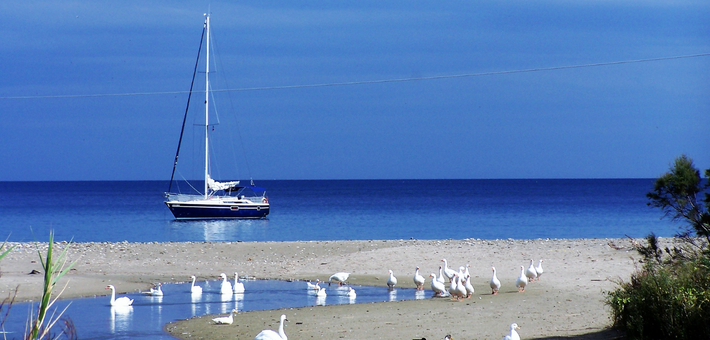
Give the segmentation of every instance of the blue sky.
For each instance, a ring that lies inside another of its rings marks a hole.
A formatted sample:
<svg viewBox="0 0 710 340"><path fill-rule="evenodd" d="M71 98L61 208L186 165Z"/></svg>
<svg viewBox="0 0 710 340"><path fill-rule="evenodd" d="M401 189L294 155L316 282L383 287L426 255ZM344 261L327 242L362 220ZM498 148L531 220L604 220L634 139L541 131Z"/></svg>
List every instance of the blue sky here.
<svg viewBox="0 0 710 340"><path fill-rule="evenodd" d="M274 87L491 73L710 53L710 3L703 1L463 1L437 2L325 1L321 2L275 1L244 2L236 1L13 1L0 2L0 75L0 180L154 180L169 179L205 13L209 7L216 51L213 89L243 89L219 94L215 145L220 161L212 165L218 179L563 178L609 178L658 177L680 153L689 155L700 169L710 168L710 56L568 69L355 85L269 89ZM193 165L201 142L198 128L200 107L194 107L198 118L189 118L178 177L199 178L199 166ZM203 101L203 94L197 94L192 103ZM130 93L139 95L80 96Z"/></svg>

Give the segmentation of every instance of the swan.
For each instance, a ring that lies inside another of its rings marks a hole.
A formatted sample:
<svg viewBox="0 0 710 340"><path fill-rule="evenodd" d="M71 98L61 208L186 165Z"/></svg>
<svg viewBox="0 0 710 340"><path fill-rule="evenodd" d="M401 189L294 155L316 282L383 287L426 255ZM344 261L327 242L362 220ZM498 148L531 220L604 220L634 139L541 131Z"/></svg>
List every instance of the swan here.
<svg viewBox="0 0 710 340"><path fill-rule="evenodd" d="M288 321L285 315L281 315L280 323L278 333L272 330L266 329L268 330L263 330L255 336L254 340L286 340L288 339L284 331L284 321Z"/></svg>
<svg viewBox="0 0 710 340"><path fill-rule="evenodd" d="M492 295L497 295L499 290L501 286L501 283L497 277L495 267L492 267L492 270L493 274L489 284L492 290Z"/></svg>
<svg viewBox="0 0 710 340"><path fill-rule="evenodd" d="M526 269L525 274L528 280L528 282L530 282L534 281L537 277L537 273L534 266L534 262L531 258L529 267Z"/></svg>
<svg viewBox="0 0 710 340"><path fill-rule="evenodd" d="M439 275L437 279L441 284L445 284L445 278L444 280L443 270L442 266L439 266Z"/></svg>
<svg viewBox="0 0 710 340"><path fill-rule="evenodd" d="M112 293L111 296L110 305L113 306L128 306L132 305L133 299L128 299L130 298L126 297L115 298L115 288L113 285L109 285L104 289L111 289Z"/></svg>
<svg viewBox="0 0 710 340"><path fill-rule="evenodd" d="M537 266L535 268L537 275L537 279L539 282L540 277L543 273L544 272L542 267L542 263L543 261L544 260L540 259Z"/></svg>
<svg viewBox="0 0 710 340"><path fill-rule="evenodd" d="M324 288L320 288L320 289L316 294L317 297L323 297L327 296L326 291L326 289Z"/></svg>
<svg viewBox="0 0 710 340"><path fill-rule="evenodd" d="M454 275L456 272L453 270L448 268L448 263L446 259L442 259L442 262L444 262L444 274L448 277L450 281L453 279Z"/></svg>
<svg viewBox="0 0 710 340"><path fill-rule="evenodd" d="M332 281L338 282L339 286L342 286L347 280L350 274L350 273L343 272L339 272L334 274L329 277L329 286Z"/></svg>
<svg viewBox="0 0 710 340"><path fill-rule="evenodd" d="M444 295L446 291L445 285L443 283L439 282L435 274L433 273L432 273L428 276L432 277L431 288L434 293L435 296L444 296Z"/></svg>
<svg viewBox="0 0 710 340"><path fill-rule="evenodd" d="M239 281L238 273L236 271L235 274L235 278L233 288L233 292L236 294L244 293L245 289L244 290L244 285L243 283Z"/></svg>
<svg viewBox="0 0 710 340"><path fill-rule="evenodd" d="M515 330L520 328L516 323L512 323L510 326L510 334L505 336L503 339L504 340L520 340L520 336L518 334Z"/></svg>
<svg viewBox="0 0 710 340"><path fill-rule="evenodd" d="M387 281L387 284L390 289L393 289L397 283L397 279L394 275L392 270L389 270L389 277Z"/></svg>
<svg viewBox="0 0 710 340"><path fill-rule="evenodd" d="M468 276L466 276L466 281L465 279L464 287L466 290L466 298L470 298L473 294L475 290L470 281L470 275Z"/></svg>
<svg viewBox="0 0 710 340"><path fill-rule="evenodd" d="M416 267L415 273L413 279L414 282L416 286L417 290L424 290L424 288L425 278L421 275L419 273L420 268L418 267Z"/></svg>
<svg viewBox="0 0 710 340"><path fill-rule="evenodd" d="M191 277L192 280L191 291L192 294L201 294L202 292L202 287L200 286L196 286L195 284L196 278L193 274Z"/></svg>
<svg viewBox="0 0 710 340"><path fill-rule="evenodd" d="M526 277L525 272L524 266L520 266L521 270L520 276L517 278L516 283L516 287L518 287L518 291L523 293L528 282Z"/></svg>
<svg viewBox="0 0 710 340"><path fill-rule="evenodd" d="M233 315L237 313L237 309L233 309L228 316L214 318L211 320L215 322L215 324L227 324L231 325L233 322Z"/></svg>
<svg viewBox="0 0 710 340"><path fill-rule="evenodd" d="M228 281L227 280L226 274L222 273L220 275L221 279L222 277L221 290L221 294L232 294L232 286L230 282Z"/></svg>
<svg viewBox="0 0 710 340"><path fill-rule="evenodd" d="M351 288L353 287L349 287L348 286L349 290L347 294L350 299L352 299L356 298L356 293L354 289Z"/></svg>
<svg viewBox="0 0 710 340"><path fill-rule="evenodd" d="M320 288L319 284L321 280L317 279L315 284L309 283L311 282L306 282L307 284L307 289L310 290L319 290Z"/></svg>
<svg viewBox="0 0 710 340"><path fill-rule="evenodd" d="M158 283L157 285L157 289L152 288L151 287L149 291L143 293L147 295L158 296L163 296L163 292L161 288L162 284L163 283Z"/></svg>

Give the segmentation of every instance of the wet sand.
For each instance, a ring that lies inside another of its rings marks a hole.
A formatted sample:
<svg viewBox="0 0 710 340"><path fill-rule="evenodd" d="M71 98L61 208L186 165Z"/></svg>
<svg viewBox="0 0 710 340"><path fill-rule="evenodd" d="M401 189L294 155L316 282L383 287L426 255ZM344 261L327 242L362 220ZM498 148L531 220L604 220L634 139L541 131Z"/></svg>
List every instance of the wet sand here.
<svg viewBox="0 0 710 340"><path fill-rule="evenodd" d="M389 268L399 279L398 287L414 288L413 277L415 267L420 266L423 277L436 272L444 257L453 269L470 263L471 279L475 292L471 298L458 302L444 297L424 300L310 307L282 310L238 313L232 325L212 325L213 315L167 324L166 330L180 339L217 339L225 338L252 339L262 328L278 329L279 316L284 313L288 319L285 329L290 339L336 338L341 339L441 339L448 333L455 339L499 339L508 333L509 325L514 322L521 327L518 331L523 339L614 339L618 334L607 329L610 325L609 312L604 303L605 292L614 289L618 280L627 280L640 259L629 239L570 239L492 240L465 239L461 240L404 240L269 242L93 243L55 244L55 252L69 246L68 258L77 264L58 285L67 287L62 297L67 298L106 295L105 285L113 284L119 293L146 290L155 282L186 282L192 274L200 280L216 280L220 273L247 275L258 279L327 280L332 273L343 271L352 273L349 280L351 284L385 286ZM18 247L0 262L0 297L8 297L17 289L17 302L38 299L41 294L42 275L28 273L42 270L37 250L44 254L46 243L9 243ZM526 268L530 260L543 259L544 273L540 280L529 284L524 293L518 293L514 284L523 264ZM488 283L492 273L491 266L496 266L502 286L499 295L492 295ZM424 286L430 293L430 277Z"/></svg>

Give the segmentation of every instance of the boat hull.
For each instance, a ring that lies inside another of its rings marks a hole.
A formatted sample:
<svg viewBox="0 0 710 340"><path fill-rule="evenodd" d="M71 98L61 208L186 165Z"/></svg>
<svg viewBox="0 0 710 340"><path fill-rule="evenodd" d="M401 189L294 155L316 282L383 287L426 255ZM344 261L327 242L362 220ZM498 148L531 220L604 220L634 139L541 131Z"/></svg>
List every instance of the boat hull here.
<svg viewBox="0 0 710 340"><path fill-rule="evenodd" d="M170 201L165 203L168 207L176 219L181 220L216 219L257 219L266 217L269 213L269 207L268 203L262 204L240 204L193 202L182 202Z"/></svg>

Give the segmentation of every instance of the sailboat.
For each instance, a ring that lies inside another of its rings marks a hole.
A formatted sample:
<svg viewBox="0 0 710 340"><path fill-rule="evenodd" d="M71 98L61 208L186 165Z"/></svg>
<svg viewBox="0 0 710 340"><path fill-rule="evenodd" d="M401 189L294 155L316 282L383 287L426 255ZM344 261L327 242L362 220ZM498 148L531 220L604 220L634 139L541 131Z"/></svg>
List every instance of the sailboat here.
<svg viewBox="0 0 710 340"><path fill-rule="evenodd" d="M204 191L200 194L193 194L171 193L173 181L183 135L182 130L179 142L169 188L165 195L166 199L165 203L176 219L180 220L199 219L222 219L263 218L268 215L270 206L264 189L253 185L253 181L247 186L240 186L240 181L232 181L220 182L211 178L210 171L209 138L209 103L210 93L209 80L210 68L209 56L210 50L209 15L205 14L203 37L206 36L205 107L205 121L204 125L205 139L204 178ZM185 125L183 120L183 131Z"/></svg>

